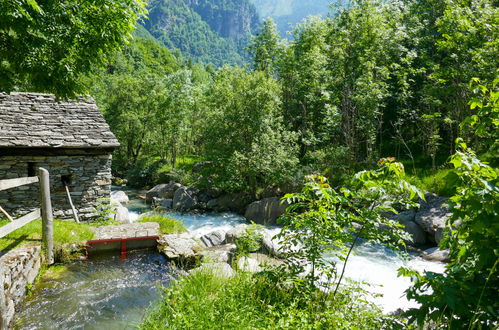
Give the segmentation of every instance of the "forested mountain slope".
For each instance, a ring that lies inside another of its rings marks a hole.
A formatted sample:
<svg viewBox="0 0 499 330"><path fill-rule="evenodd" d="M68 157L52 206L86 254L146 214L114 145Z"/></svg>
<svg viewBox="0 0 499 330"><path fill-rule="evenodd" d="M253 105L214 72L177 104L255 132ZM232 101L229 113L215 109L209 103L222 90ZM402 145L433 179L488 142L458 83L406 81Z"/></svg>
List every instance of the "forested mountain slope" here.
<svg viewBox="0 0 499 330"><path fill-rule="evenodd" d="M259 19L255 7L247 0L153 0L148 5L149 13L148 18L141 23L145 29L165 46L171 49L180 49L185 56L195 61L210 62L218 66L225 64L243 64L247 58L247 53L245 49L251 34L257 27Z"/></svg>
<svg viewBox="0 0 499 330"><path fill-rule="evenodd" d="M331 0L251 0L257 9L259 14L262 18L266 18L270 17L274 19L278 27L280 33L283 37L287 36L286 32L292 30L294 26L305 18L311 15L317 15L326 16L329 11L328 5L333 1Z"/></svg>

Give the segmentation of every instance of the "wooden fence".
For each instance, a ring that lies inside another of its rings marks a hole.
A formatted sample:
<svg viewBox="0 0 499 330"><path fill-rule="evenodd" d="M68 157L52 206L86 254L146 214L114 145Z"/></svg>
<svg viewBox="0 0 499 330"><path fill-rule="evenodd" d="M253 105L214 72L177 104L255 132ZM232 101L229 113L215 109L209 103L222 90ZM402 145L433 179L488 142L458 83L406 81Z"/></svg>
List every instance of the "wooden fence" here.
<svg viewBox="0 0 499 330"><path fill-rule="evenodd" d="M12 219L0 206L0 209L7 217L11 222L6 225L0 227L0 239L36 219L42 218L42 242L45 249L48 264L52 264L54 261L53 214L50 193L50 187L49 172L43 168L38 168L38 176L17 178L12 179L0 180L0 191L38 182L40 189L40 203L41 207L17 219Z"/></svg>

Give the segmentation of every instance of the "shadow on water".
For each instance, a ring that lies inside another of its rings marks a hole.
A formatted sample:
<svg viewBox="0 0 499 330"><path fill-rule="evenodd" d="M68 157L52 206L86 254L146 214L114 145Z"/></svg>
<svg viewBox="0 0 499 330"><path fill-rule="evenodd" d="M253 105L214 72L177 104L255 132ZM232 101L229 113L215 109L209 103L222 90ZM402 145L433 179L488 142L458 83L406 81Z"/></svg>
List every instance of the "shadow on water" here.
<svg viewBox="0 0 499 330"><path fill-rule="evenodd" d="M16 329L132 329L139 324L150 304L156 302L161 296L161 286L166 286L174 279L173 274L165 258L156 252L150 251L130 253L127 259L122 260L117 256L108 256L95 259L75 262L68 265L68 270L56 278L44 280L31 299L26 302L19 314Z"/></svg>

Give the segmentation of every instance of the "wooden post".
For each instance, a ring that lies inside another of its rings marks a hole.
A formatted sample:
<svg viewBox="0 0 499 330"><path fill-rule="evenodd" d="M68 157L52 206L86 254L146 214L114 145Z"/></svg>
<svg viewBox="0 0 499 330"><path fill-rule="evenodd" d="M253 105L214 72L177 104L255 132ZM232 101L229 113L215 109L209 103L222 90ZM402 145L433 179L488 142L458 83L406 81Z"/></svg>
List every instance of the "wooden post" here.
<svg viewBox="0 0 499 330"><path fill-rule="evenodd" d="M41 214L42 218L42 236L43 244L46 250L47 263L50 265L54 263L54 249L53 226L53 214L51 202L50 191L50 185L49 172L43 168L39 168L38 175L39 175L40 189Z"/></svg>

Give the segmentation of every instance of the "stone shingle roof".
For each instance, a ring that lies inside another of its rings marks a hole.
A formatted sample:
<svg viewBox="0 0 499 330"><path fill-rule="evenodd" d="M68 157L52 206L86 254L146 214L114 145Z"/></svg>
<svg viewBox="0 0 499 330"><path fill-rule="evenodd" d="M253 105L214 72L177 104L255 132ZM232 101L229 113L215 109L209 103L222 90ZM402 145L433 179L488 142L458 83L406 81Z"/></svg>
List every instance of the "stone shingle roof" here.
<svg viewBox="0 0 499 330"><path fill-rule="evenodd" d="M54 95L33 93L0 93L0 148L29 148L33 147L40 148L113 148L119 146L119 142L110 130L102 115L99 111L93 99L89 97L81 98L77 101L63 101L57 102Z"/></svg>

